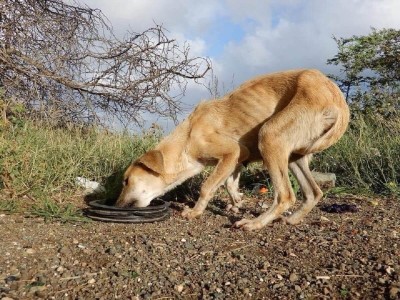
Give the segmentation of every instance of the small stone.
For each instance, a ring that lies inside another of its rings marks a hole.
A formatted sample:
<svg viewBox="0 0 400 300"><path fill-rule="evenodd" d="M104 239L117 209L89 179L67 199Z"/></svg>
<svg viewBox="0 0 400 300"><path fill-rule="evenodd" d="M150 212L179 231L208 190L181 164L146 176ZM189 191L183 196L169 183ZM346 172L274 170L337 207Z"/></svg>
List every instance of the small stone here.
<svg viewBox="0 0 400 300"><path fill-rule="evenodd" d="M396 297L400 296L399 293L400 295L399 291L400 293L400 288L396 287L391 287L389 291L389 295L390 299L399 299Z"/></svg>
<svg viewBox="0 0 400 300"><path fill-rule="evenodd" d="M75 239L73 239L73 244L79 244L79 241Z"/></svg>
<svg viewBox="0 0 400 300"><path fill-rule="evenodd" d="M56 270L57 272L62 273L64 270L65 269L61 266L59 266Z"/></svg>
<svg viewBox="0 0 400 300"><path fill-rule="evenodd" d="M344 257L348 257L352 255L351 254L348 250L344 250L342 253L342 254Z"/></svg>
<svg viewBox="0 0 400 300"><path fill-rule="evenodd" d="M2 297L1 300L15 300L13 298L7 297Z"/></svg>
<svg viewBox="0 0 400 300"><path fill-rule="evenodd" d="M290 273L289 280L292 282L294 282L298 280L299 278L297 274L293 273L291 275Z"/></svg>
<svg viewBox="0 0 400 300"><path fill-rule="evenodd" d="M281 280L283 279L282 275L278 274L277 273L277 277L280 281Z"/></svg>
<svg viewBox="0 0 400 300"><path fill-rule="evenodd" d="M61 247L58 252L61 254L69 254L70 252L69 248L64 246L65 247Z"/></svg>
<svg viewBox="0 0 400 300"><path fill-rule="evenodd" d="M27 254L34 254L36 251L35 250L31 248L27 248L26 251Z"/></svg>
<svg viewBox="0 0 400 300"><path fill-rule="evenodd" d="M299 285L295 285L295 287L294 287L296 292L300 293L302 290L300 286Z"/></svg>
<svg viewBox="0 0 400 300"><path fill-rule="evenodd" d="M275 290L276 289L278 289L284 286L284 283L282 282L280 283L275 284L271 287Z"/></svg>
<svg viewBox="0 0 400 300"><path fill-rule="evenodd" d="M216 291L219 293L223 292L222 291L222 289L220 288L216 288Z"/></svg>
<svg viewBox="0 0 400 300"><path fill-rule="evenodd" d="M46 289L46 286L42 285L40 286L35 286L31 287L29 291L32 293L35 293L43 291Z"/></svg>
<svg viewBox="0 0 400 300"><path fill-rule="evenodd" d="M330 221L327 217L323 216L321 216L320 219L320 221L325 222L330 222Z"/></svg>
<svg viewBox="0 0 400 300"><path fill-rule="evenodd" d="M386 269L385 267L385 272L386 270L387 274L389 274L389 275L393 273L394 270L395 269L390 266L389 265Z"/></svg>
<svg viewBox="0 0 400 300"><path fill-rule="evenodd" d="M183 238L182 237L181 242L185 243L183 242L186 242L186 240L187 239Z"/></svg>
<svg viewBox="0 0 400 300"><path fill-rule="evenodd" d="M266 270L270 267L270 263L267 261L265 261L261 266L261 270Z"/></svg>
<svg viewBox="0 0 400 300"><path fill-rule="evenodd" d="M379 202L377 200L373 199L371 200L369 200L368 203L372 206L378 206L379 204Z"/></svg>
<svg viewBox="0 0 400 300"><path fill-rule="evenodd" d="M183 291L184 287L184 285L182 284L177 285L175 286L175 290L179 293L181 293Z"/></svg>
<svg viewBox="0 0 400 300"><path fill-rule="evenodd" d="M97 281L93 278L92 278L88 280L88 284L93 284Z"/></svg>

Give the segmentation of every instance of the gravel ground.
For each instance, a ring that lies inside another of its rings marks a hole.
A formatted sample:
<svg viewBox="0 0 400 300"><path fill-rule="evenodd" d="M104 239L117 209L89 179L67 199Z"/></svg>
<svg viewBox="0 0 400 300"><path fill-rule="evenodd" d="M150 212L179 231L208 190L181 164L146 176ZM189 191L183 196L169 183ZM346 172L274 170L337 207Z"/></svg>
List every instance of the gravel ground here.
<svg viewBox="0 0 400 300"><path fill-rule="evenodd" d="M381 199L377 201L352 197L327 199L312 211L303 224L292 226L276 222L258 232L244 232L230 227L234 221L244 216L249 217L260 214L261 208L257 201L249 202L237 216L223 211L224 202L215 201L201 218L190 222L183 219L178 213L184 204L173 203L172 216L169 220L158 223L136 225L93 222L76 224L53 222L45 222L39 218L27 218L21 215L0 214L0 299L250 299L400 299L400 238L399 199ZM335 203L356 204L359 209L356 213L331 214L322 211L321 206Z"/></svg>

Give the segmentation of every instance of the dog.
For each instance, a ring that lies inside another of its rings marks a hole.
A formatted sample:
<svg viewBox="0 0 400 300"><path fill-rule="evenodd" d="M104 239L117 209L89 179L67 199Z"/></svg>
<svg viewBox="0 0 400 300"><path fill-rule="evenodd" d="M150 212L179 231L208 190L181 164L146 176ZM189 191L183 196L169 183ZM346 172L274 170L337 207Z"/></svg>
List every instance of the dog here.
<svg viewBox="0 0 400 300"><path fill-rule="evenodd" d="M123 189L115 205L122 207L129 205L140 207L148 206L152 199L162 195L191 177L199 173L208 165L215 165L214 170L201 186L199 199L193 208L186 207L181 215L189 220L201 215L217 189L225 183L232 203L227 207L237 212L242 203L241 196L238 189L240 172L243 164L255 161L262 161L264 168L268 170L274 189L274 200L271 207L255 219L242 219L233 226L247 230L259 229L276 219L281 218L289 224L299 224L322 197L322 192L311 175L309 164L312 155L329 147L339 140L346 130L349 120L349 108L338 86L319 71L306 69L285 71L260 76L246 82L233 91L219 99L201 102L192 113L153 149L141 156L128 167L124 175ZM304 195L304 199L298 209L286 219L281 214L293 205L296 199L289 179L289 170L294 174Z"/></svg>

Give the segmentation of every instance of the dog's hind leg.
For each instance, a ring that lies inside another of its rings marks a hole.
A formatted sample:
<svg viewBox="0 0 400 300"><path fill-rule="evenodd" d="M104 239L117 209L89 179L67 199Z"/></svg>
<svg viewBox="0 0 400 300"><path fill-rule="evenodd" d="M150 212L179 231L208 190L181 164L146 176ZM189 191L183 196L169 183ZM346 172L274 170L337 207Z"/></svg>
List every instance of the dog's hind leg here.
<svg viewBox="0 0 400 300"><path fill-rule="evenodd" d="M312 155L306 155L291 163L289 165L290 170L297 179L303 193L305 199L301 205L293 214L283 220L292 225L300 223L303 219L322 198L323 194L313 177L309 168L309 161Z"/></svg>
<svg viewBox="0 0 400 300"><path fill-rule="evenodd" d="M213 196L217 188L222 185L235 170L238 164L247 159L249 154L248 149L239 144L231 138L218 135L207 137L207 142L203 144L203 148L202 153L205 153L208 157L212 157L218 159L218 163L211 174L202 185L200 192L200 196L193 209L185 208L181 215L189 220L201 215L204 211L209 201Z"/></svg>
<svg viewBox="0 0 400 300"><path fill-rule="evenodd" d="M235 223L235 227L239 227L245 230L252 230L259 229L281 216L281 214L292 206L295 201L295 196L290 183L288 171L289 156L291 152L291 146L288 142L287 132L281 129L292 125L291 123L277 124L279 126L269 126L268 121L260 131L259 138L259 147L264 163L264 167L268 170L274 189L274 201L272 205L267 211L256 218L251 220L243 219Z"/></svg>
<svg viewBox="0 0 400 300"><path fill-rule="evenodd" d="M243 203L242 199L243 193L239 193L239 184L240 172L243 166L239 165L238 165L233 173L228 178L225 184L229 195L230 196L231 204L228 204L226 210L228 211L232 211L236 213L238 212Z"/></svg>

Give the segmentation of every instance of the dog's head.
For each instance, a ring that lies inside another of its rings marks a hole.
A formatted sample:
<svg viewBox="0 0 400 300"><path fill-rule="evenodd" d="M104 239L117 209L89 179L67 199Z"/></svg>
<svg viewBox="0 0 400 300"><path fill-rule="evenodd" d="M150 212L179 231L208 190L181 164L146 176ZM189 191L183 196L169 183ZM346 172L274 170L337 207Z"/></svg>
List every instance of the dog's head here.
<svg viewBox="0 0 400 300"><path fill-rule="evenodd" d="M162 153L157 150L151 150L145 154L127 168L123 180L123 189L116 203L116 206L121 207L131 206L140 207L145 207L149 205L152 199L163 194L167 185L162 176L164 173L164 162Z"/></svg>

